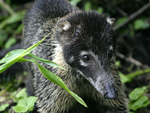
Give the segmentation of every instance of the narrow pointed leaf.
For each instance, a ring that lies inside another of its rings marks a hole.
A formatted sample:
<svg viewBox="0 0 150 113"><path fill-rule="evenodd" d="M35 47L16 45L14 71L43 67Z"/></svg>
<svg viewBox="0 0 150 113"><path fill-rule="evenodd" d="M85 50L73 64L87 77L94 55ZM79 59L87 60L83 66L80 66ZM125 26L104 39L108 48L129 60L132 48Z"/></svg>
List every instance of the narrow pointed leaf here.
<svg viewBox="0 0 150 113"><path fill-rule="evenodd" d="M0 63L5 63L18 56L25 50L23 49L17 49L12 51L11 51L6 54L5 57L3 57L0 61Z"/></svg>
<svg viewBox="0 0 150 113"><path fill-rule="evenodd" d="M37 62L35 63L39 66L38 67L42 73L47 79L56 84L60 86L64 89L69 92L70 90L68 88L60 78L61 77L59 77L51 72L49 70L42 66L38 63Z"/></svg>
<svg viewBox="0 0 150 113"><path fill-rule="evenodd" d="M70 94L81 104L86 107L87 107L86 103L84 102L82 98L81 98L77 95L71 91L70 90Z"/></svg>
<svg viewBox="0 0 150 113"><path fill-rule="evenodd" d="M54 62L44 59L32 54L33 53L29 53L28 56L35 59L39 60L44 63L51 66L60 68L65 70L65 69Z"/></svg>
<svg viewBox="0 0 150 113"><path fill-rule="evenodd" d="M38 66L38 67L44 76L49 80L54 83L58 85L64 89L69 93L81 104L86 107L87 107L87 106L83 100L77 95L68 89L68 88L65 84L61 79L61 78L51 72L45 68L35 61L34 61Z"/></svg>
<svg viewBox="0 0 150 113"><path fill-rule="evenodd" d="M6 69L15 63L21 58L28 54L38 46L50 33L46 36L40 41L32 46L28 48L20 54L20 55L15 57L9 61L4 64L0 66L0 73L4 72Z"/></svg>

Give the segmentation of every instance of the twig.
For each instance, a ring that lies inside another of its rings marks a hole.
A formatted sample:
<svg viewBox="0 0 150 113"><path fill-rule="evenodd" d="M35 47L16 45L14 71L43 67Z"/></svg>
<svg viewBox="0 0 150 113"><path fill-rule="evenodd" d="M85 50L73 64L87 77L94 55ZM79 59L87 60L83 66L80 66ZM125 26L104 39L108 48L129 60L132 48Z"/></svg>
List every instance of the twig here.
<svg viewBox="0 0 150 113"><path fill-rule="evenodd" d="M128 14L118 7L114 5L112 5L116 10L117 11L122 15L124 16L128 16Z"/></svg>
<svg viewBox="0 0 150 113"><path fill-rule="evenodd" d="M132 73L127 74L126 77L129 77L129 81L130 81L134 78L138 76L146 73L150 73L150 68L147 68L147 69L136 71Z"/></svg>
<svg viewBox="0 0 150 113"><path fill-rule="evenodd" d="M119 58L125 59L125 60L134 64L141 67L148 68L150 67L146 65L144 65L140 62L136 60L131 57L127 57L122 54L118 52L116 52L116 56L121 57Z"/></svg>
<svg viewBox="0 0 150 113"><path fill-rule="evenodd" d="M122 23L117 26L113 27L115 28L112 29L117 30L127 24L136 17L142 13L147 9L150 7L150 2L145 5L140 9L134 13L130 15L126 21Z"/></svg>
<svg viewBox="0 0 150 113"><path fill-rule="evenodd" d="M12 15L16 13L11 9L11 7L10 6L6 4L3 0L0 0L0 4L3 9L4 9Z"/></svg>

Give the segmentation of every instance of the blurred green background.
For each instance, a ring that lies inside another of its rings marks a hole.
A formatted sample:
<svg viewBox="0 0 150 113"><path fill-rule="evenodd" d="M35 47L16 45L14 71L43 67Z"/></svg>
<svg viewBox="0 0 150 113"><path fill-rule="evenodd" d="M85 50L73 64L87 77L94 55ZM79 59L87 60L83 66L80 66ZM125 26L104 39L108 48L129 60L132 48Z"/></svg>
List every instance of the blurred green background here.
<svg viewBox="0 0 150 113"><path fill-rule="evenodd" d="M86 11L95 10L101 13L105 13L109 17L117 19L113 25L117 42L116 60L116 64L118 68L120 77L122 81L125 85L125 91L130 100L130 104L129 105L131 113L150 113L150 106L148 102L150 101L150 60L150 2L147 0L70 0L71 4L75 5L81 9ZM23 27L22 21L24 17L25 13L32 5L35 1L27 0L22 1L20 0L0 0L0 60L6 52L6 50L14 47L20 47L21 43ZM19 88L25 88L24 81L24 76L18 76L12 80L10 76L3 77L0 75L0 79L4 79L5 83L1 81L0 86L0 106L10 102L9 101L13 98L8 98L14 91L18 91ZM7 109L2 111L5 112L9 109L10 110L12 105L15 103L11 102L6 108ZM135 96L138 94L140 95L134 100L131 96ZM144 100L145 96L148 98L144 101L139 100ZM132 94L129 92L136 90ZM15 46L18 44L20 46ZM133 105L136 101L137 103ZM0 109L1 112L1 106Z"/></svg>

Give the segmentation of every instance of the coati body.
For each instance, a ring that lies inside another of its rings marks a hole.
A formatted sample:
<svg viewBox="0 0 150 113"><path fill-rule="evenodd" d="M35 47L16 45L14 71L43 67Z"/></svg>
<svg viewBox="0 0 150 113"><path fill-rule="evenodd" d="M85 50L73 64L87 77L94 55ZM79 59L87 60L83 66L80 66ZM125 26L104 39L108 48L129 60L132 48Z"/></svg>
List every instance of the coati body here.
<svg viewBox="0 0 150 113"><path fill-rule="evenodd" d="M56 62L67 70L53 68L49 66L42 63L41 64L61 78L69 88L70 90L74 92L81 97L85 101L89 108L86 108L81 105L67 92L60 87L52 83L43 76L36 65L33 63L27 63L26 67L28 71L29 76L27 82L27 87L29 95L36 95L38 99L37 103L38 111L42 113L128 113L127 106L127 101L118 75L117 70L114 64L114 59L115 39L111 25L112 20L108 18L103 14L99 14L95 11L87 12L82 11L75 7L71 5L65 0L38 0L33 6L27 13L24 20L25 30L24 28L23 48L27 48L32 45L39 41L49 33L51 33L32 53L42 58Z"/></svg>

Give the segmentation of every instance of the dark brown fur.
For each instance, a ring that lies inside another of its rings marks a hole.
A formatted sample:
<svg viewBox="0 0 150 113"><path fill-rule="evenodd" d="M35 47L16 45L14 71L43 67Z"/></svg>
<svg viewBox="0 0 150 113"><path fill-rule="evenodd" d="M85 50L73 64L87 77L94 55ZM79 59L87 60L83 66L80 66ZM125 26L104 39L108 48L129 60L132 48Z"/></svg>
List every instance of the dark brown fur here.
<svg viewBox="0 0 150 113"><path fill-rule="evenodd" d="M102 86L105 87L105 82L113 82L116 91L119 96L115 99L105 99L91 84L78 70L83 70L81 66L80 67L77 60L79 50L92 51L94 55L99 56L105 61L107 61L106 56L107 45L112 44L115 49L115 40L113 36L113 31L110 24L107 21L105 15L99 14L93 11L88 13L81 11L77 8L71 5L65 0L38 0L33 6L27 13L24 20L25 27L24 31L23 48L27 48L41 40L46 35L51 32L51 35L44 40L32 53L42 58L53 61L64 67L67 71L62 70L53 68L42 63L41 64L61 78L69 88L72 91L83 98L87 104L89 108L86 108L81 105L67 92L60 87L52 83L43 76L36 65L37 64L32 63L28 63L26 65L29 75L27 82L27 86L29 95L37 95L38 99L37 103L38 111L42 113L67 113L65 112L74 113L128 113L127 106L127 102L126 97L123 90L122 84L118 75L117 70L114 64L114 60L107 64L104 68L104 70L108 70L113 76L112 80L108 80L102 81ZM73 55L75 59L70 59L71 55ZM63 29L64 24L68 26ZM88 76L92 77L95 75L89 75ZM68 23L62 23L65 22L70 22ZM88 70L92 69L92 67L89 69ZM69 29L66 28L69 27ZM107 68L110 67L110 69Z"/></svg>

